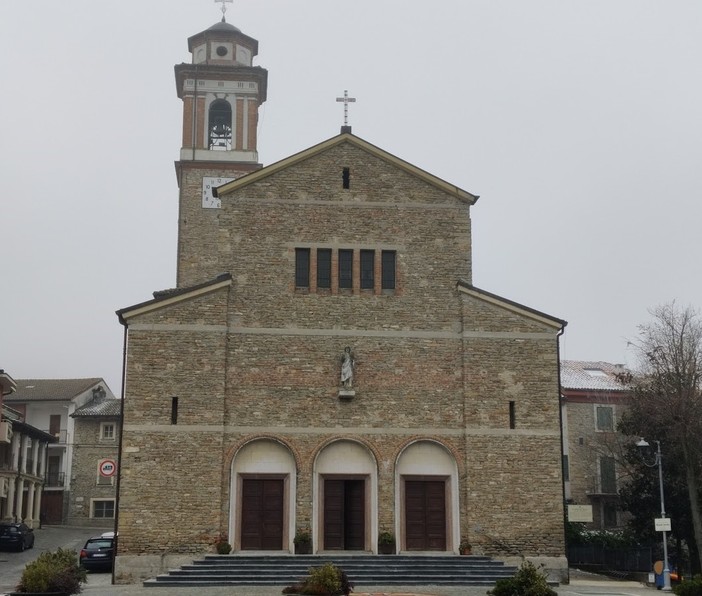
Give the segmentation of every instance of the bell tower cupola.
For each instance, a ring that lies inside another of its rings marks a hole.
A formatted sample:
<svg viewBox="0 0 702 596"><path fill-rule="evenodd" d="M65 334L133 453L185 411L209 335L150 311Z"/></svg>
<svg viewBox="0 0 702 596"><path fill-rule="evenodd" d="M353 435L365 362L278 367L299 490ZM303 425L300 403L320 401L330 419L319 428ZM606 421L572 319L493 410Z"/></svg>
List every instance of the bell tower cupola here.
<svg viewBox="0 0 702 596"><path fill-rule="evenodd" d="M258 41L244 34L241 30L225 21L223 16L222 21L188 39L188 46L192 56L192 63L175 65L177 92L183 103L183 132L180 162L223 162L238 165L237 170L243 172L259 168L257 146L258 108L266 100L267 86L267 71L259 66L252 66L253 58L258 54Z"/></svg>

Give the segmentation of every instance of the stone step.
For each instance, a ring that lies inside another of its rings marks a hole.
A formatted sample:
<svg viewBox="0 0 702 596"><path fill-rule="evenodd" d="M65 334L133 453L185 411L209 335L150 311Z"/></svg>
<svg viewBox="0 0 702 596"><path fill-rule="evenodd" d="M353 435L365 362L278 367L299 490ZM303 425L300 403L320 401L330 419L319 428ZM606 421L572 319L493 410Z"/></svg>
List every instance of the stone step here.
<svg viewBox="0 0 702 596"><path fill-rule="evenodd" d="M144 582L144 586L196 586L271 585L282 586L296 583L307 574L309 568L323 565L330 562L344 569L352 583L357 586L386 585L439 585L474 586L493 585L499 579L513 576L517 569L483 556L361 555L264 555L260 556L246 555L208 555L204 558Z"/></svg>

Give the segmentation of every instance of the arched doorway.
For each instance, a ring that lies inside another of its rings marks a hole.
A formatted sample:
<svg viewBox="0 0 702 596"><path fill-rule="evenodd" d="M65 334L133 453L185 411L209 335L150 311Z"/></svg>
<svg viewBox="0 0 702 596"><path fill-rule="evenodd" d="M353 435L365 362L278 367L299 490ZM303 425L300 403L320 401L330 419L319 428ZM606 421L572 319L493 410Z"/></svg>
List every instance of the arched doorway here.
<svg viewBox="0 0 702 596"><path fill-rule="evenodd" d="M427 551L450 551L457 552L457 540L460 535L457 466L453 455L442 445L434 441L420 440L409 445L399 455L396 467L396 511L399 512L397 532L400 550L420 552Z"/></svg>
<svg viewBox="0 0 702 596"><path fill-rule="evenodd" d="M293 547L296 483L296 466L294 456L286 446L272 439L258 439L244 445L236 454L232 463L231 485L230 534L234 551L277 551L284 550L292 552Z"/></svg>
<svg viewBox="0 0 702 596"><path fill-rule="evenodd" d="M368 448L360 443L349 440L338 440L323 448L316 457L314 467L314 493L313 510L315 545L315 551L376 551L377 535L377 466L376 459Z"/></svg>

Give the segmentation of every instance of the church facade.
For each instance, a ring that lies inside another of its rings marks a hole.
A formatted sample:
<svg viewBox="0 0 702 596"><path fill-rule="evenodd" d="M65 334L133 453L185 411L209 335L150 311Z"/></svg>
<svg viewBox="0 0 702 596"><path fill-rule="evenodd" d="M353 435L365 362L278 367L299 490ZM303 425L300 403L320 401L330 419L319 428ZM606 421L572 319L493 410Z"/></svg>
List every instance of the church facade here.
<svg viewBox="0 0 702 596"><path fill-rule="evenodd" d="M256 124L258 107L266 98L266 70L251 65L258 43L224 21L189 39L192 63L176 66L177 91L183 102L183 146L177 166L180 194L177 288L155 293L153 299L117 311L126 332L125 390L119 478L117 582L150 576L212 550L215 539L225 534L235 555L255 551L294 552L295 535L310 534L313 552L377 552L380 533L392 534L396 552L458 553L461 540L471 541L473 552L508 560L525 557L540 560L555 574L566 573L559 409L558 339L566 322L472 285L470 209L479 198L363 140L345 127L341 134L265 168L257 163Z"/></svg>

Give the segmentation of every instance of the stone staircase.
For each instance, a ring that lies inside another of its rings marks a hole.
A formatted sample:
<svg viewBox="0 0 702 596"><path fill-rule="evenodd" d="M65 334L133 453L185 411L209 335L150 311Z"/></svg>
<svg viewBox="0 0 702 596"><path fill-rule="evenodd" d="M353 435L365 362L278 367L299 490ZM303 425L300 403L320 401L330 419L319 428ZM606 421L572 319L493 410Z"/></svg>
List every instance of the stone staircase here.
<svg viewBox="0 0 702 596"><path fill-rule="evenodd" d="M491 586L499 579L513 576L517 569L483 556L427 555L259 555L206 555L204 559L198 560L144 582L144 587L161 587L256 586L286 586L297 582L306 575L309 568L331 562L343 569L356 588L364 586L420 585Z"/></svg>

